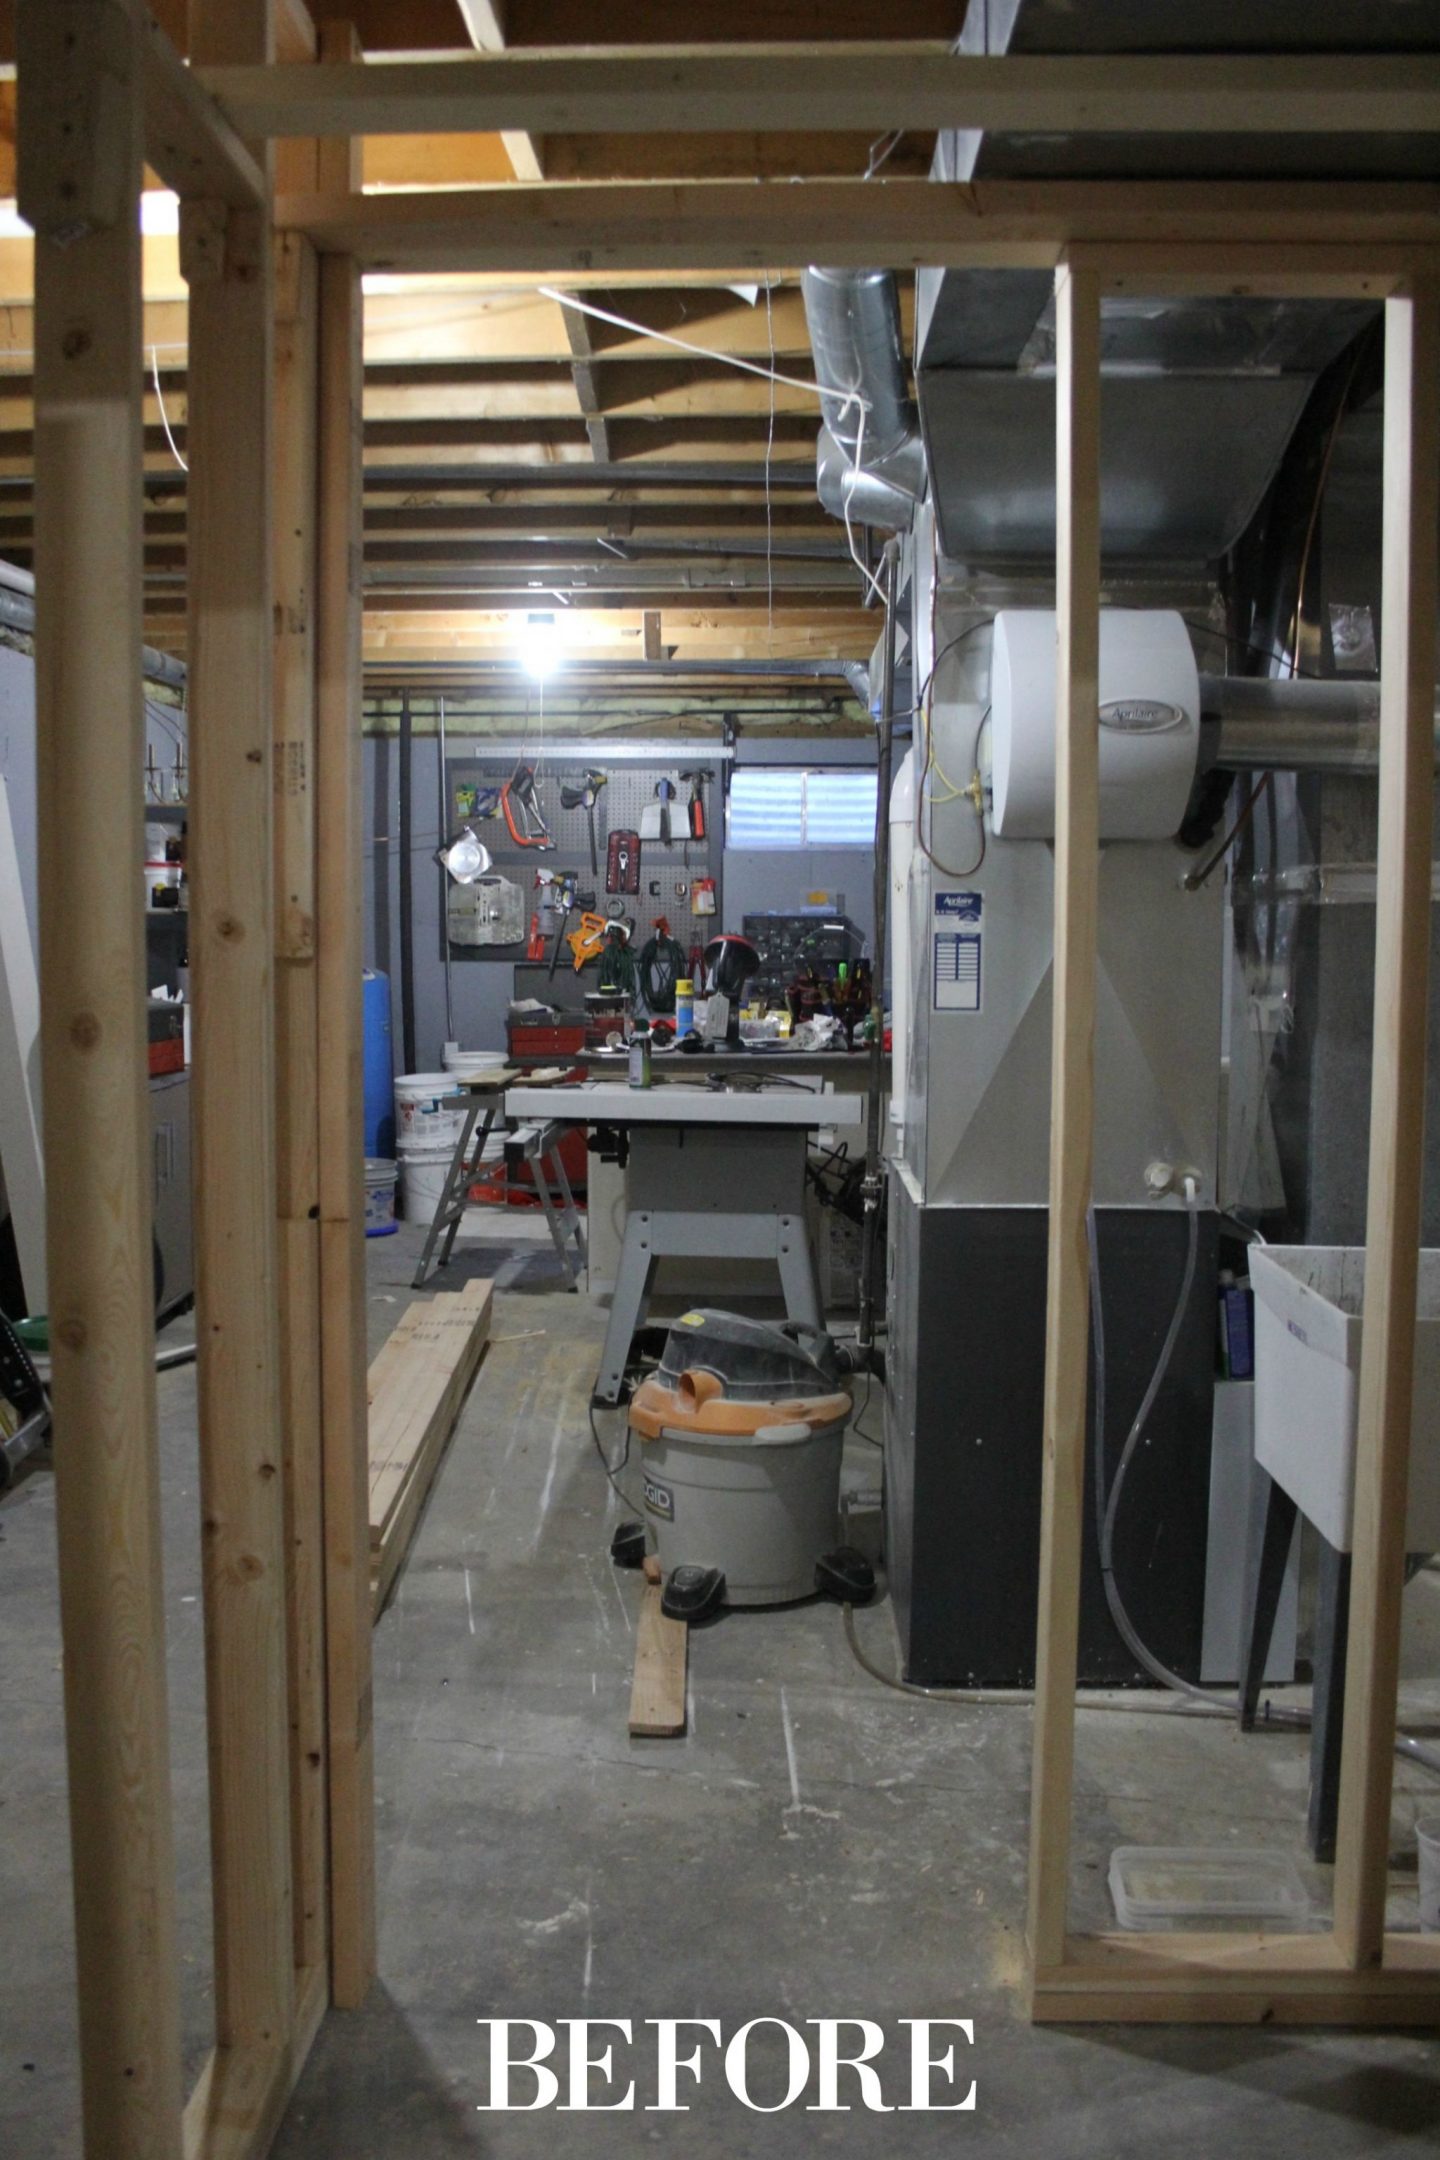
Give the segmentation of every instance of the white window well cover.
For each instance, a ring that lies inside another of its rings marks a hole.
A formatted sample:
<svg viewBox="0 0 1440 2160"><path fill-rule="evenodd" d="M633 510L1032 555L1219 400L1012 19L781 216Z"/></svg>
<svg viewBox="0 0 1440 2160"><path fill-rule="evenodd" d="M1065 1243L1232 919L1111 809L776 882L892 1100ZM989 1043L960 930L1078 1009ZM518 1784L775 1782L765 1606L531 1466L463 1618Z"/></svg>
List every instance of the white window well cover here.
<svg viewBox="0 0 1440 2160"><path fill-rule="evenodd" d="M805 769L750 767L735 770L730 787L728 844L733 848L764 849L870 848L874 841L877 780L874 771L862 769Z"/></svg>

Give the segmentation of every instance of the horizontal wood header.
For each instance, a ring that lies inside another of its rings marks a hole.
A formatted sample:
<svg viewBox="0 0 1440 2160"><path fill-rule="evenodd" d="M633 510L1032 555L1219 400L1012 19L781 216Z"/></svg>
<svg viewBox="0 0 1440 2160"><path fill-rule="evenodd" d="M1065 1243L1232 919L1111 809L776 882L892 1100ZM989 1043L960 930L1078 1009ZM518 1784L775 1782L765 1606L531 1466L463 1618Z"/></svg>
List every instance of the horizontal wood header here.
<svg viewBox="0 0 1440 2160"><path fill-rule="evenodd" d="M1155 273L1182 274L1186 267L1162 252L1200 246L1212 252L1217 274L1245 275L1244 249L1258 249L1256 275L1383 280L1382 290L1418 270L1440 247L1440 189L1428 184L1280 183L986 182L974 185L825 180L809 182L511 186L430 193L281 198L276 222L308 232L322 250L356 255L366 270L412 273L466 272L503 281L562 275L573 285L604 284L658 272L740 278L819 260L834 264L1051 269L1075 247L1108 250L1115 275L1126 272L1128 250L1148 248Z"/></svg>
<svg viewBox="0 0 1440 2160"><path fill-rule="evenodd" d="M805 44L560 49L337 65L322 72L296 65L207 68L201 76L245 138L522 131L537 133L768 131L802 128L873 130L950 128L1067 134L1410 134L1440 128L1440 62L1427 55L1138 55L989 56L953 53L943 42L868 42L821 48Z"/></svg>

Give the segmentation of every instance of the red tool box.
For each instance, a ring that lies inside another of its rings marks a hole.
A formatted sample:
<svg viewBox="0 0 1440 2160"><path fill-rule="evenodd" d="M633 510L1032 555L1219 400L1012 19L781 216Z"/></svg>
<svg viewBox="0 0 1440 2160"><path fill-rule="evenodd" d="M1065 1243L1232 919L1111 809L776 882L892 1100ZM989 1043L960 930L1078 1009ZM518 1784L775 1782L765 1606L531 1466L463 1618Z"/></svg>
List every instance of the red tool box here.
<svg viewBox="0 0 1440 2160"><path fill-rule="evenodd" d="M508 1045L510 1058L517 1063L531 1062L580 1053L586 1046L586 1025L582 1019L570 1023L555 1025L528 1025L512 1023L508 1025Z"/></svg>

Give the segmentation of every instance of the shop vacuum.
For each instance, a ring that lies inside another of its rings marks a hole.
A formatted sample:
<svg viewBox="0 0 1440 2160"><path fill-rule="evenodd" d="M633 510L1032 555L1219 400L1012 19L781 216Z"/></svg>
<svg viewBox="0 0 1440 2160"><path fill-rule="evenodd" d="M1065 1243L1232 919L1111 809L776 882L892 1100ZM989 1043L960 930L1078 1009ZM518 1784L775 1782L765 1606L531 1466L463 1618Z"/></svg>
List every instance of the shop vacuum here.
<svg viewBox="0 0 1440 2160"><path fill-rule="evenodd" d="M663 1569L665 1612L693 1622L724 1606L777 1606L820 1593L861 1604L874 1592L874 1573L860 1552L836 1545L843 1438L854 1408L837 1345L823 1330L798 1323L772 1324L709 1308L684 1313L670 1328L658 1369L637 1387L628 1409L631 1434L640 1444L647 1543ZM640 1557L637 1526L629 1526L632 1552L615 1557Z"/></svg>

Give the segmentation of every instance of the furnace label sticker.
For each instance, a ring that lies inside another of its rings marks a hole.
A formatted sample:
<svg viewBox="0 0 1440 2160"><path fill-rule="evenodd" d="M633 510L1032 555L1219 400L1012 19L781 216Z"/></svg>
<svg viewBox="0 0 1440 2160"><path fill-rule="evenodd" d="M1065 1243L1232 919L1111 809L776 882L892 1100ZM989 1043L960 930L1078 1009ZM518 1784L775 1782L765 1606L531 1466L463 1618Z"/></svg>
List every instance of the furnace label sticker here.
<svg viewBox="0 0 1440 2160"><path fill-rule="evenodd" d="M978 1013L982 1010L983 966L983 896L978 891L936 891L933 904L934 924L932 938L932 1002L934 1011Z"/></svg>

